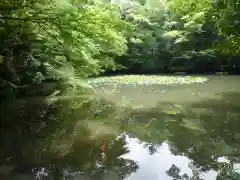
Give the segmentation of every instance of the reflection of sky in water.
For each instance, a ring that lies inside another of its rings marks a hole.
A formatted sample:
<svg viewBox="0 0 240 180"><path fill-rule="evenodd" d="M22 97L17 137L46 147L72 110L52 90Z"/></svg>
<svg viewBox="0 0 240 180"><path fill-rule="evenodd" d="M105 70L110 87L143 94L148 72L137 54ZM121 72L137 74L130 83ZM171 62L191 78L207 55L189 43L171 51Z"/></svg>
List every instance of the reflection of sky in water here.
<svg viewBox="0 0 240 180"><path fill-rule="evenodd" d="M171 180L174 178L167 176L166 172L172 165L173 164L175 165L181 169L180 175L181 175L185 173L189 175L190 176L192 176L192 170L188 167L188 163L190 163L190 161L187 157L183 156L176 156L172 154L171 153L168 147L168 143L163 143L162 145L155 154L151 155L149 155L147 148L144 148L142 144L139 144L137 139L135 139L127 137L128 149L129 147L130 152L123 156L132 160L136 161L139 166L139 168L136 173L134 173L128 178L125 180ZM216 178L216 172L214 171L210 171L206 173L202 173L200 177L204 179L205 180L215 180Z"/></svg>

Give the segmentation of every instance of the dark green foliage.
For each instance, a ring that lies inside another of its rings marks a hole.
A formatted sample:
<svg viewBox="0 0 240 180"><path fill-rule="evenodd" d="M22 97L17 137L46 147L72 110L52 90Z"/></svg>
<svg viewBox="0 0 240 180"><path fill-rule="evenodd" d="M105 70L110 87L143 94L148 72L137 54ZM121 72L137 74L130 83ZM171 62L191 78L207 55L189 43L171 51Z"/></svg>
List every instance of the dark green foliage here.
<svg viewBox="0 0 240 180"><path fill-rule="evenodd" d="M85 78L107 72L118 70L125 73L167 73L181 70L191 72L202 71L209 67L207 71L219 71L220 64L235 65L240 67L238 60L240 39L240 25L238 21L239 11L239 2L231 1L227 4L222 1L218 1L214 4L209 1L199 1L173 0L169 3L165 1L144 0L121 3L117 5L111 4L107 1L63 0L42 0L38 1L28 0L2 0L0 4L0 122L1 131L0 144L0 165L8 163L18 167L39 167L48 165L57 166L51 169L61 171L72 162L75 169L85 163L74 161L74 153L83 147L78 147L78 139L75 135L76 131L80 131L79 136L88 137L91 131L82 125L76 129L78 123L82 123L89 118L100 122L106 118L96 114L97 110L105 108L97 104L94 89L85 82ZM86 141L86 149L91 149L92 144ZM130 170L136 170L136 165L130 163ZM154 148L150 146L150 151L154 153ZM120 160L118 164L124 164L124 160ZM124 178L124 174L118 174L120 178ZM89 112L89 108L96 112Z"/></svg>
<svg viewBox="0 0 240 180"><path fill-rule="evenodd" d="M178 71L186 71L190 73L205 72L212 73L217 71L221 71L221 63L228 67L228 69L233 72L232 66L239 70L238 63L230 60L228 56L239 56L239 51L238 44L239 34L237 30L238 26L237 18L238 14L237 6L230 6L228 11L217 3L213 4L211 0L203 1L197 1L173 0L168 2L162 1L155 2L154 0L147 0L149 1L125 2L122 6L122 15L125 20L133 24L135 30L133 34L129 34L128 45L128 53L121 57L116 58L117 62L125 67L119 72L128 73L166 73Z"/></svg>
<svg viewBox="0 0 240 180"><path fill-rule="evenodd" d="M10 164L15 168L25 167L30 172L31 168L51 165L55 167L60 171L67 166L69 161L65 163L64 167L58 164L63 162L60 157L64 156L70 150L75 152L71 145L78 138L84 136L84 133L89 131L86 127L82 127L77 137L75 137L76 129L76 124L87 118L89 108L93 105L94 91L92 87L88 86L82 78L87 77L91 75L100 73L105 70L114 68L114 57L124 54L127 48L125 37L125 31L130 29L128 24L120 19L118 8L112 5L91 5L80 1L76 2L66 0L56 1L52 0L40 1L9 1L5 0L0 2L0 79L0 122L1 128L0 147L0 165L6 164Z"/></svg>

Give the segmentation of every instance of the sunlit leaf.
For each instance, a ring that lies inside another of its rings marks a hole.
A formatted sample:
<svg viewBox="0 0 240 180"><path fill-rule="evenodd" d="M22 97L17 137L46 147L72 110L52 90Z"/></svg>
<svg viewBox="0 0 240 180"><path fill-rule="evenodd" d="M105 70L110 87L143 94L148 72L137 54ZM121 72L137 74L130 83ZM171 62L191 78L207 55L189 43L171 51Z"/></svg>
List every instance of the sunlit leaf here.
<svg viewBox="0 0 240 180"><path fill-rule="evenodd" d="M189 41L186 37L181 37L177 39L176 39L174 43L175 44L176 44Z"/></svg>
<svg viewBox="0 0 240 180"><path fill-rule="evenodd" d="M174 30L164 33L164 36L169 38L173 38L181 36L183 32L178 30Z"/></svg>
<svg viewBox="0 0 240 180"><path fill-rule="evenodd" d="M195 13L192 17L195 21L196 20L203 17L205 14L205 12L197 12L199 13Z"/></svg>
<svg viewBox="0 0 240 180"><path fill-rule="evenodd" d="M186 16L181 17L181 20L187 20L191 17L188 15L184 15Z"/></svg>

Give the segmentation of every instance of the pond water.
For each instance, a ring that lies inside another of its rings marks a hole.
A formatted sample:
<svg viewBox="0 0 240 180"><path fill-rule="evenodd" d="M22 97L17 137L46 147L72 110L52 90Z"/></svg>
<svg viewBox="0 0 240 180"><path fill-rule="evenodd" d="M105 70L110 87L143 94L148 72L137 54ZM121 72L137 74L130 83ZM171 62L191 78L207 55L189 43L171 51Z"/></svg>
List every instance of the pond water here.
<svg viewBox="0 0 240 180"><path fill-rule="evenodd" d="M163 180L182 179L187 179L194 176L195 170L196 172L195 179L199 178L206 179L216 179L217 171L211 170L206 172L198 171L194 168L192 164L191 159L183 155L174 155L171 151L167 142L163 142L160 147L157 147L155 153L151 154L148 149L144 145L139 143L137 139L127 137L126 140L128 143L127 147L130 149L130 152L124 156L127 158L133 159L138 164L139 168L136 172L130 175L127 179L136 180L143 179L160 180L165 179Z"/></svg>
<svg viewBox="0 0 240 180"><path fill-rule="evenodd" d="M1 131L2 135L1 142L5 147L0 148L0 179L6 180L13 179L49 179L89 180L93 179L106 180L213 180L240 180L240 76L205 76L209 80L203 83L179 84L151 84L146 85L140 84L99 83L94 85L100 98L104 100L104 106L94 103L86 109L87 116L80 115L88 120L80 121L80 126L74 124L74 128L81 127L76 130L82 137L71 140L77 133L70 134L69 130L58 132L53 135L49 132L52 121L48 121L48 125L41 135L35 137L27 132L20 137L17 133L18 129L14 129L10 132L3 134L5 126ZM43 136L49 133L48 138L42 142ZM71 113L66 113L66 117L70 117ZM35 118L32 114L30 120ZM95 105L100 109L96 110ZM32 113L27 112L28 116ZM12 140L14 145L10 144Z"/></svg>

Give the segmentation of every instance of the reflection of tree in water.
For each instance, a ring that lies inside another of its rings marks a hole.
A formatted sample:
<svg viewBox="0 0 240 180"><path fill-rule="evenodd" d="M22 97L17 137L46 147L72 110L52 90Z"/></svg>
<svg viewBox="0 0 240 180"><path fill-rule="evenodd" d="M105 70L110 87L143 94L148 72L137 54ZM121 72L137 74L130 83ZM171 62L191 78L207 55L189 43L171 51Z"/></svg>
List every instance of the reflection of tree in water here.
<svg viewBox="0 0 240 180"><path fill-rule="evenodd" d="M169 176L173 178L173 180L203 180L200 176L201 170L196 168L193 164L190 163L189 166L192 172L192 174L190 177L189 175L185 173L181 175L180 172L181 172L180 168L173 164L166 172ZM227 163L220 163L218 169L219 170L218 174L216 178L216 180L239 180L240 178L240 174L239 174L236 172L234 170L232 165Z"/></svg>
<svg viewBox="0 0 240 180"><path fill-rule="evenodd" d="M173 180L202 180L204 179L200 178L199 173L198 169L197 171L196 168L191 164L189 164L189 167L192 171L192 176L189 176L189 175L185 173L182 175L180 175L181 170L180 169L180 168L173 164L166 173L171 177L173 177Z"/></svg>
<svg viewBox="0 0 240 180"><path fill-rule="evenodd" d="M56 179L71 179L74 177L80 177L92 179L123 179L130 175L131 173L136 171L138 167L134 161L120 157L129 151L125 148L125 144L126 146L125 137L120 138L109 143L105 156L101 151L99 147L97 142L79 142L73 145L70 152L61 157L56 157L49 153L47 158L46 156L43 163L39 164L33 160L30 164L20 163L13 173L30 173L34 169L36 174L42 177L47 177ZM26 154L25 158L28 158ZM18 158L23 158L22 156Z"/></svg>
<svg viewBox="0 0 240 180"><path fill-rule="evenodd" d="M144 141L143 146L143 147L147 148L149 154L152 155L157 152L159 146L157 145L155 145L151 143L145 143Z"/></svg>
<svg viewBox="0 0 240 180"><path fill-rule="evenodd" d="M211 169L220 171L221 169L217 161L218 157L226 156L232 163L239 162L240 150L240 146L239 142L240 138L240 110L240 93L221 93L221 99L211 99L196 103L190 104L179 105L175 108L169 109L166 110L167 104L161 104L155 108L131 113L131 119L133 119L140 124L136 127L136 122L134 126L128 125L127 129L133 134L137 135L142 140L155 144L160 144L164 141L167 140L170 149L173 154L186 156L191 159L194 166L202 172L208 171ZM218 173L225 177L223 173Z"/></svg>
<svg viewBox="0 0 240 180"><path fill-rule="evenodd" d="M111 109L99 115L93 113L89 115L89 104L87 104L85 109L81 107L81 115L78 108L69 109L69 103L76 104L76 98L70 102L66 103L62 102L49 105L39 100L26 103L19 101L17 105L13 103L5 103L1 105L0 122L1 133L0 144L0 165L8 164L16 168L13 172L29 172L33 169L39 172L42 167L47 172L48 176L57 179L65 179L79 175L93 179L123 179L138 168L135 162L120 157L127 152L124 137L115 140L116 134L109 134L103 137L91 138L88 129L82 126L77 133L73 133L76 128L76 122L87 117L95 119L94 123L101 122L103 118L107 121L114 116L107 116L113 112ZM197 103L180 107L169 108L162 104L158 107L141 111L129 110L125 113L127 118L123 119L124 124L123 129L131 134L135 135L141 140L149 143L144 143L148 149L150 154L156 153L158 145L167 140L171 152L176 155L183 155L191 159L194 167L200 172L204 172L211 169L218 170L218 179L225 177L225 180L230 171L233 174L233 168L223 168L217 161L217 157L226 156L230 160L231 164L237 161L240 154L239 145L240 136L239 123L240 114L238 111L240 108L240 98L239 94L222 94L222 100L210 100L206 102ZM106 160L101 154L100 146L105 138L108 143ZM56 116L57 112L62 112L60 116ZM117 125L122 123L116 120ZM6 112L9 116L5 116ZM180 178L187 178L186 176Z"/></svg>
<svg viewBox="0 0 240 180"><path fill-rule="evenodd" d="M100 168L93 172L93 175L94 179L124 179L133 172L137 171L138 165L132 160L126 159L122 157L121 156L129 152L129 151L126 147L126 145L125 136L122 136L109 143L106 152L106 156L101 165Z"/></svg>
<svg viewBox="0 0 240 180"><path fill-rule="evenodd" d="M128 152L124 136L115 140L116 132L105 132L109 130L106 127L104 132L93 136L92 132L98 129L93 129L89 130L90 126L94 128L101 128L103 121L97 117L94 118L94 113L88 111L91 104L86 104L79 107L72 107L73 104L79 104L77 97L66 101L59 101L49 104L45 100L30 98L30 101L25 99L21 100L16 99L1 104L0 113L0 126L1 130L0 143L0 179L5 180L1 171L2 167L7 165L9 170L14 169L10 173L12 177L18 177L18 175L25 174L33 176L37 174L47 179L52 178L57 180L64 179L71 179L76 176L81 176L87 179L102 179L108 176L113 176L117 179L122 179L128 176L138 168L137 164L133 161L120 157L124 154ZM102 155L101 144L105 141L108 146L105 159ZM92 121L84 121L87 117L91 117ZM83 126L85 122L92 122L92 124ZM104 117L108 120L108 115Z"/></svg>
<svg viewBox="0 0 240 180"><path fill-rule="evenodd" d="M181 179L182 179L182 177L180 174L179 176L180 170L181 169L173 164L169 169L169 170L165 172L170 176L174 178L174 180Z"/></svg>

